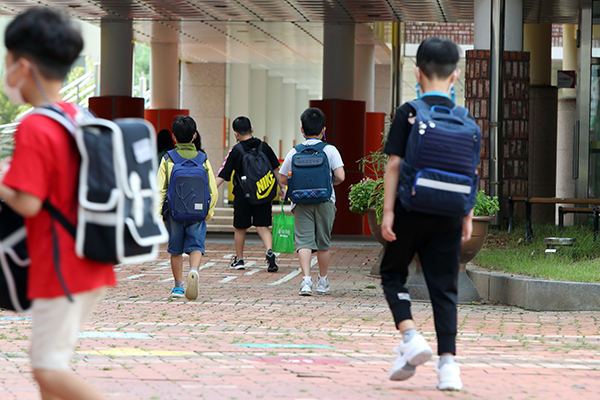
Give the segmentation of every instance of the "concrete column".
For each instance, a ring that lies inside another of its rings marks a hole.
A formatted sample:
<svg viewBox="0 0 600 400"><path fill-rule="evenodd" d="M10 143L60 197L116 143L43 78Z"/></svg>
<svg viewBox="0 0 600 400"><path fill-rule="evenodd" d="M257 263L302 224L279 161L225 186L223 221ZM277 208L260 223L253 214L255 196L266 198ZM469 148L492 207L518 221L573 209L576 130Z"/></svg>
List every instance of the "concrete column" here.
<svg viewBox="0 0 600 400"><path fill-rule="evenodd" d="M278 155L280 159L284 158L288 151L292 148L295 137L295 130L296 126L295 122L296 118L296 84L290 83L284 83L282 89L282 114L281 137L281 150Z"/></svg>
<svg viewBox="0 0 600 400"><path fill-rule="evenodd" d="M323 67L323 99L332 99L353 100L354 96L354 64L355 42L355 24L343 24L325 23L324 28Z"/></svg>
<svg viewBox="0 0 600 400"><path fill-rule="evenodd" d="M132 21L101 20L101 84L100 96L123 96L132 97L133 64L133 36Z"/></svg>
<svg viewBox="0 0 600 400"><path fill-rule="evenodd" d="M572 174L573 168L573 128L577 119L576 94L576 89L559 89L558 111L557 116L556 184L556 197L575 197L575 181ZM572 70L577 71L576 25L563 25L563 70ZM566 214L564 224L572 224L573 220L573 214ZM555 216L557 221L558 215Z"/></svg>
<svg viewBox="0 0 600 400"><path fill-rule="evenodd" d="M505 51L523 51L523 0L505 0L505 26L504 45ZM491 34L491 0L474 0L474 48L480 50L490 50Z"/></svg>
<svg viewBox="0 0 600 400"><path fill-rule="evenodd" d="M294 135L294 139L297 145L298 144L302 143L304 140L301 130L301 124L300 117L305 110L309 107L309 98L308 89L297 89L296 92L296 100L295 105L296 109L294 117L295 128Z"/></svg>
<svg viewBox="0 0 600 400"><path fill-rule="evenodd" d="M282 113L283 109L282 104L283 78L278 76L267 76L267 99L266 104L267 108L266 121L266 133L267 141L274 151L277 156L280 157L280 140L282 136L281 128L282 126Z"/></svg>
<svg viewBox="0 0 600 400"><path fill-rule="evenodd" d="M249 64L241 64L233 63L228 65L229 69L228 92L228 102L229 106L228 111L229 124L228 128L230 133L229 138L230 147L235 144L236 140L231 125L235 118L241 116L245 116L251 119L251 122L253 122L250 116L250 78L251 72Z"/></svg>
<svg viewBox="0 0 600 400"><path fill-rule="evenodd" d="M524 37L523 35L524 51L530 52L530 85L542 85L547 86L551 85L551 72L552 56L551 52L552 46L552 24L524 24Z"/></svg>
<svg viewBox="0 0 600 400"><path fill-rule="evenodd" d="M374 112L383 112L389 115L391 104L390 86L391 84L391 64L381 64L375 66L375 78L374 101Z"/></svg>
<svg viewBox="0 0 600 400"><path fill-rule="evenodd" d="M354 100L366 101L366 112L374 112L375 79L375 70L374 47L373 45L357 45L355 48L354 67L355 65L354 78Z"/></svg>
<svg viewBox="0 0 600 400"><path fill-rule="evenodd" d="M223 145L225 132L224 125L226 102L226 63L186 63L181 65L181 108L189 110L189 114L195 121L200 134L203 147L216 173L224 158L227 150ZM219 196L218 206L223 205L223 196Z"/></svg>
<svg viewBox="0 0 600 400"><path fill-rule="evenodd" d="M266 135L267 125L266 119L267 113L267 69L250 69L250 90L249 117L250 120L254 129L254 135L262 139Z"/></svg>
<svg viewBox="0 0 600 400"><path fill-rule="evenodd" d="M165 43L151 42L151 49L150 82L150 108L155 109L177 109L179 105L179 64L178 43Z"/></svg>

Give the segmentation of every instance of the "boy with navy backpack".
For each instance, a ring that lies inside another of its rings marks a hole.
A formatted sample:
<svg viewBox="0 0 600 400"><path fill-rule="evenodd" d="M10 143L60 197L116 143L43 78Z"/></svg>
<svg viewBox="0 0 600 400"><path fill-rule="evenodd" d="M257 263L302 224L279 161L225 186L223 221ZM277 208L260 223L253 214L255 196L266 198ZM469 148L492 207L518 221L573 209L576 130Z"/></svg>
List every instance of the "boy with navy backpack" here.
<svg viewBox="0 0 600 400"><path fill-rule="evenodd" d="M168 252L171 256L171 264L175 285L171 292L171 297L178 298L185 296L192 301L198 297L198 269L205 251L206 221L212 218L218 196L215 178L209 161L204 152L197 150L194 141L199 138L195 122L190 116L178 116L172 124L173 138L175 142L175 149L168 152L162 159L157 176L158 185L161 201L161 209L169 234ZM183 252L189 253L190 270L187 276L187 289L183 289Z"/></svg>
<svg viewBox="0 0 600 400"><path fill-rule="evenodd" d="M330 257L330 241L336 210L335 202L336 198L333 186L342 183L345 179L344 165L340 154L336 147L322 141L324 137L326 118L323 112L317 108L308 108L301 116L302 132L306 141L292 148L285 158L280 170L282 184L288 186L287 195L291 199L295 218L294 234L296 247L303 276L299 296L311 296L313 283L310 272L311 253L316 252L319 266L319 272L316 289L317 293L325 294L331 289L327 276Z"/></svg>
<svg viewBox="0 0 600 400"><path fill-rule="evenodd" d="M423 336L417 332L411 313L411 301L406 285L408 267L416 252L419 256L431 299L437 336L439 359L435 367L438 378L437 388L441 390L461 390L460 367L455 363L457 324L457 283L461 242L469 239L472 231L472 219L478 180L476 172L480 155L481 132L466 109L456 106L448 95L461 72L455 68L459 59L458 47L448 39L428 38L418 47L415 71L421 99L406 103L397 109L384 149L389 156L385 178L384 213L381 228L383 237L388 241L381 265L382 286L396 325L401 332L403 340L395 350L399 354L390 373L390 380L405 380L413 376L417 367L430 359L433 353Z"/></svg>

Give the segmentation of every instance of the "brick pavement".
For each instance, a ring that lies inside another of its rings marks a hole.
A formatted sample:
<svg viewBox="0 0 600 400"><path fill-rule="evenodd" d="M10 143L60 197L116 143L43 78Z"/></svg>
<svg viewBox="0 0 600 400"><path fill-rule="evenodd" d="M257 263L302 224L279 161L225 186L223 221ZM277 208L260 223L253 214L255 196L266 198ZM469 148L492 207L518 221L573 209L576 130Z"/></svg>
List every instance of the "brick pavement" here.
<svg viewBox="0 0 600 400"><path fill-rule="evenodd" d="M117 266L119 286L109 291L85 328L74 358L73 369L103 391L112 399L290 399L299 400L403 398L410 399L600 399L600 349L599 314L594 312L532 312L513 307L481 304L459 306L458 361L461 367L465 390L451 394L437 391L433 360L418 368L416 376L406 382L391 382L386 377L395 357L392 349L399 341L377 279L368 276L370 264L379 251L377 247L334 247L330 274L332 293L325 296L299 297L300 278L297 260L291 255L280 256L280 272L273 274L266 273L261 246L249 246L245 262L256 262L244 271L232 271L227 267L232 245L209 245L201 274L201 295L197 301L167 300L172 283L167 253L161 251L161 259L150 264ZM36 387L31 378L27 352L31 321L9 312L0 312L0 400L38 399ZM430 304L413 303L415 321L435 350L435 338Z"/></svg>

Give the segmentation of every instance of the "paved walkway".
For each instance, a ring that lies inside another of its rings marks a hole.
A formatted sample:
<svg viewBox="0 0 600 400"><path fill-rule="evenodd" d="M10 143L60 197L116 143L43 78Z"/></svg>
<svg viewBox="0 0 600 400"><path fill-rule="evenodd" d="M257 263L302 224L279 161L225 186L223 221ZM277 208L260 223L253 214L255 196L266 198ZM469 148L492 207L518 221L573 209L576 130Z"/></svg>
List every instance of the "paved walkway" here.
<svg viewBox="0 0 600 400"><path fill-rule="evenodd" d="M391 382L386 377L395 357L392 349L399 341L377 280L367 275L379 247L334 247L330 275L332 293L326 296L298 297L300 277L297 261L290 255L281 255L279 273L266 273L260 246L250 246L246 255L247 271L233 271L228 268L232 245L211 244L200 273L201 295L198 301L168 300L172 279L166 252L161 252L161 260L143 265L123 265L118 267L119 287L110 290L85 327L72 365L76 372L102 390L112 399L176 400L185 399L292 399L297 400L388 399L600 399L600 314L593 312L531 312L513 307L490 305L468 305L459 307L458 361L463 373L464 391L452 394L437 392L433 360L418 368L417 375L405 382ZM31 378L28 356L30 321L8 312L0 312L0 400L38 399L36 387ZM435 350L435 337L430 304L416 302L413 306L415 321Z"/></svg>

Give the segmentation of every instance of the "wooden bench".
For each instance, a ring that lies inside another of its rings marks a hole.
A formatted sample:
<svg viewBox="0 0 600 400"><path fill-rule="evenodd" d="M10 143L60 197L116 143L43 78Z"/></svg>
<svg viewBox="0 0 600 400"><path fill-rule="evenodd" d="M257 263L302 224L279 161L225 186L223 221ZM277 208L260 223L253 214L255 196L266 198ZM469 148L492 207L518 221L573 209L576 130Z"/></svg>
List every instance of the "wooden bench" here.
<svg viewBox="0 0 600 400"><path fill-rule="evenodd" d="M528 198L520 197L509 197L509 233L511 233L513 228L513 210L515 202L524 201L526 206L526 228L525 239L530 239L533 237L533 233L531 219L531 204L552 204L595 205L600 205L600 199L592 198L558 198L532 197ZM591 212L594 213L594 229L595 239L598 235L597 230L599 216L594 212L594 208L591 208ZM583 211L569 211L581 213L588 212L589 208L572 207L568 210L576 209L580 209Z"/></svg>
<svg viewBox="0 0 600 400"><path fill-rule="evenodd" d="M563 228L564 224L564 214L569 213L582 213L593 214L593 219L594 223L593 225L594 237L594 241L598 241L599 230L600 207L596 206L592 208L566 207L560 206L558 207L559 223L559 237L562 237Z"/></svg>

